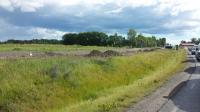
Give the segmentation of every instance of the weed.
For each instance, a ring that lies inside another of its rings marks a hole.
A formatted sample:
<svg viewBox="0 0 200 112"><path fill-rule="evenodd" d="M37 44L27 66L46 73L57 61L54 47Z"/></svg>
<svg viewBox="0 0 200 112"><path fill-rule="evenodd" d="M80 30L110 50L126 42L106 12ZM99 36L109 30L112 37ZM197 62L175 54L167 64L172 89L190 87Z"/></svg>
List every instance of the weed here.
<svg viewBox="0 0 200 112"><path fill-rule="evenodd" d="M58 73L57 66L58 65L53 65L50 71L50 77L53 79L55 79L58 75L57 71Z"/></svg>
<svg viewBox="0 0 200 112"><path fill-rule="evenodd" d="M20 48L13 48L13 51L19 51L23 49Z"/></svg>
<svg viewBox="0 0 200 112"><path fill-rule="evenodd" d="M140 98L148 93L148 92L162 84L173 72L180 69L183 63L181 63L185 57L185 54L183 50L178 51L168 50L158 50L151 52L142 52L133 56L124 57L124 56L105 58L96 58L74 57L60 57L38 58L17 59L13 60L11 59L1 60L0 63L0 104L2 109L10 111L17 110L15 111L25 112L29 111L34 112L55 111L72 112L76 112L80 111L84 112L101 111L109 111L118 110L121 105L125 105L131 102L135 102Z"/></svg>

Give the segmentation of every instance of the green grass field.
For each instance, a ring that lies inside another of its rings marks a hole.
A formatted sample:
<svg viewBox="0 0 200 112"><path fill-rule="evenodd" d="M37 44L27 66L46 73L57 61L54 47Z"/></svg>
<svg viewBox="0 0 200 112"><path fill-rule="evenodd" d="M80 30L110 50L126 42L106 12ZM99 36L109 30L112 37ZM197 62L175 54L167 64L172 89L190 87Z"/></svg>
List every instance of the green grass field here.
<svg viewBox="0 0 200 112"><path fill-rule="evenodd" d="M145 95L149 93L154 89L158 87L175 72L180 69L185 65L181 62L185 59L185 51L183 50L176 51L172 50L156 50L156 51L144 53L139 53L132 56L126 56L107 58L96 58L74 57L52 57L39 59L35 58L23 59L8 59L0 60L0 111L23 112L42 112L46 111L53 112L96 112L119 111L129 104L131 102L135 102ZM1 44L1 51L13 50L13 46L9 48L3 48ZM46 49L57 50L65 50L65 48L61 48L57 49L52 46ZM32 49L37 50L37 47L24 47L22 49Z"/></svg>
<svg viewBox="0 0 200 112"><path fill-rule="evenodd" d="M0 44L0 52L3 51L69 51L84 50L104 50L110 48L108 49L112 49L112 47L106 47L92 46L88 46L72 45L55 45L47 44L49 45L41 44Z"/></svg>

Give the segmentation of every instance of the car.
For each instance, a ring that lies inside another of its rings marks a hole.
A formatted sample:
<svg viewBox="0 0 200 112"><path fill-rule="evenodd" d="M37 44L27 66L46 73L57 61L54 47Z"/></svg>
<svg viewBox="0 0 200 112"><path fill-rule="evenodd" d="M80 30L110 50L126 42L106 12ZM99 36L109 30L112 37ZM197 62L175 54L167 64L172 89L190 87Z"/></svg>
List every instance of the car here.
<svg viewBox="0 0 200 112"><path fill-rule="evenodd" d="M199 48L195 46L193 47L192 47L191 51L191 55L196 55L196 52L199 51Z"/></svg>
<svg viewBox="0 0 200 112"><path fill-rule="evenodd" d="M166 44L165 47L165 49L172 49L174 47L170 44Z"/></svg>
<svg viewBox="0 0 200 112"><path fill-rule="evenodd" d="M197 51L195 56L198 62L199 60L200 62L200 51Z"/></svg>
<svg viewBox="0 0 200 112"><path fill-rule="evenodd" d="M194 49L191 50L191 55L195 55L196 54L196 50Z"/></svg>
<svg viewBox="0 0 200 112"><path fill-rule="evenodd" d="M190 47L189 46L188 51L190 51L191 53L192 48Z"/></svg>

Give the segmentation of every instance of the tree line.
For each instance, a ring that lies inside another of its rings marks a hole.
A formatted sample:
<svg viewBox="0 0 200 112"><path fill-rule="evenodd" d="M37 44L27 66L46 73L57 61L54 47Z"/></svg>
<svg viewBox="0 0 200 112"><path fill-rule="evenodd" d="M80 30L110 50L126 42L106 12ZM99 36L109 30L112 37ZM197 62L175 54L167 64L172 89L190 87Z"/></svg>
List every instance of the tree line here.
<svg viewBox="0 0 200 112"><path fill-rule="evenodd" d="M120 47L124 46L139 47L158 47L156 46L162 47L165 45L166 41L166 39L164 38L156 38L155 36L149 37L147 37L141 34L137 34L137 32L133 29L129 29L128 33L127 34L127 38L126 38L123 36L119 35L116 33L112 35L107 35L106 33L100 32L90 32L72 33L68 33L63 36L62 41L63 39L63 44L68 45L73 45L75 44L80 45L97 46L105 46Z"/></svg>
<svg viewBox="0 0 200 112"><path fill-rule="evenodd" d="M197 45L200 44L200 38L191 38L191 42Z"/></svg>
<svg viewBox="0 0 200 112"><path fill-rule="evenodd" d="M8 40L4 42L0 42L2 44L62 44L62 41L61 40L53 39L39 39L25 40L19 40L12 39Z"/></svg>
<svg viewBox="0 0 200 112"><path fill-rule="evenodd" d="M123 36L116 33L112 35L107 35L106 33L100 32L90 32L72 33L67 33L63 35L62 40L52 39L41 39L23 40L17 40L11 39L0 43L7 44L55 44L74 45L93 46L105 46L120 47L124 46L137 47L162 47L165 45L166 41L166 39L164 38L157 38L154 36L148 37L141 34L137 34L137 32L133 29L129 29L128 33L127 34L127 38L126 38Z"/></svg>

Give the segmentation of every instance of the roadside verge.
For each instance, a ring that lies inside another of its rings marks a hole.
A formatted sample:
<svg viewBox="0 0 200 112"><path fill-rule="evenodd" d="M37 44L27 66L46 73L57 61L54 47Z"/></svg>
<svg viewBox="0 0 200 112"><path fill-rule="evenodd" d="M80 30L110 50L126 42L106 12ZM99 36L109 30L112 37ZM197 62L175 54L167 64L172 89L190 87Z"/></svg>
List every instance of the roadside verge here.
<svg viewBox="0 0 200 112"><path fill-rule="evenodd" d="M194 57L188 55L186 61L183 62L186 63L186 66L184 70L180 72L177 73L168 80L165 83L165 84L153 92L149 95L145 97L140 101L137 103L132 105L132 106L125 109L125 112L158 112L162 107L166 102L167 104L168 99L169 99L175 95L187 82L187 81L191 76L191 75L194 70L189 68L195 68L196 64Z"/></svg>

